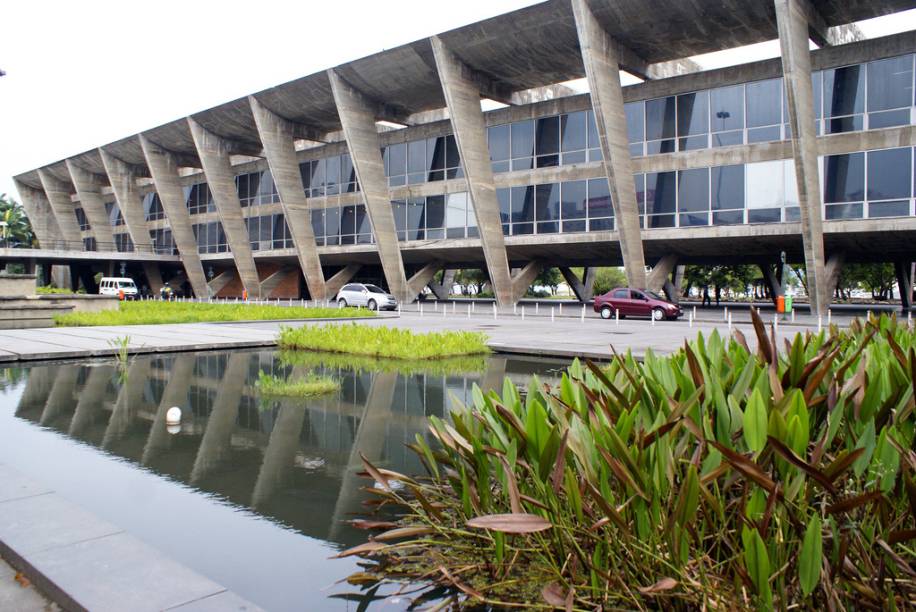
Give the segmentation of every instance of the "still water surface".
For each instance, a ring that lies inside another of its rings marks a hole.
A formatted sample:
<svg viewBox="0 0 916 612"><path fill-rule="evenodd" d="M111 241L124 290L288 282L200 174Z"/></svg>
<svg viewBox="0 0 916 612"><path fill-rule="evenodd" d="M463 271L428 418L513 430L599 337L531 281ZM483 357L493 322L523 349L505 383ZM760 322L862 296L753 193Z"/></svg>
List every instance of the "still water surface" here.
<svg viewBox="0 0 916 612"><path fill-rule="evenodd" d="M433 371L397 371L384 364L313 355L293 366L273 351L234 351L136 357L123 374L112 360L0 369L0 462L18 469L195 570L268 610L355 610L358 604L329 596L355 589L337 582L357 569L355 559L329 560L339 550L365 541L365 534L344 523L364 510L359 450L378 465L409 474L422 472L421 464L405 445L418 434L427 437L426 416L445 416L453 401L467 401L475 383L486 389L501 388L504 376L524 385L534 373L549 381L563 365L559 362L493 357L468 360ZM254 384L260 372L297 377L311 371L327 373L340 381L341 391L317 399L269 401L259 397ZM180 433L168 433L164 414L171 405L183 408ZM407 606L404 599L378 600L372 609L393 610Z"/></svg>

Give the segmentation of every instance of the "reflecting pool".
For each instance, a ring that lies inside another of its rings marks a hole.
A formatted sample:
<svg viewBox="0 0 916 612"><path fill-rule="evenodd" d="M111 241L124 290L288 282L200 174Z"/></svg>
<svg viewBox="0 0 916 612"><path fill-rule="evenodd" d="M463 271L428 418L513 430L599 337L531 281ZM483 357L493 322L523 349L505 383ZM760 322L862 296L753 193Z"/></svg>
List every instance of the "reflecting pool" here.
<svg viewBox="0 0 916 612"><path fill-rule="evenodd" d="M365 509L359 450L378 465L409 474L422 472L421 464L405 444L420 435L428 438L427 415L445 416L453 402L469 400L473 385L500 389L506 375L524 385L533 373L549 381L565 366L562 362L494 356L443 363L410 364L397 370L391 363L313 354L291 357L272 350L188 353L137 357L124 366L112 360L48 364L0 369L0 462L27 474L191 568L268 610L358 609L358 603L330 596L354 589L338 582L357 569L355 559L328 560L340 550L364 541L367 536L344 522ZM267 400L259 396L255 384L260 372L294 378L318 371L340 381L340 391L314 399ZM184 412L179 431L168 431L164 414L173 405ZM408 602L390 598L374 604L377 609L400 609Z"/></svg>

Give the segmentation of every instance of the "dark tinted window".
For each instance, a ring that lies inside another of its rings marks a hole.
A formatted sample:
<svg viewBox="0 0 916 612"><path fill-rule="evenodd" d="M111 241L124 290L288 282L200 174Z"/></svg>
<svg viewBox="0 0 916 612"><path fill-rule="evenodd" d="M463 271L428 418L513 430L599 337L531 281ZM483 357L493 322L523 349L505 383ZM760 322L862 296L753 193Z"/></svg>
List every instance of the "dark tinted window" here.
<svg viewBox="0 0 916 612"><path fill-rule="evenodd" d="M694 212L705 211L709 209L709 172L707 168L680 171L678 179L679 200L678 209L683 212Z"/></svg>
<svg viewBox="0 0 916 612"><path fill-rule="evenodd" d="M648 173L646 177L646 214L672 213L675 212L676 197L676 172L665 172L663 173Z"/></svg>
<svg viewBox="0 0 916 612"><path fill-rule="evenodd" d="M671 139L675 137L676 133L675 127L676 123L676 99L673 95L669 97L645 101L646 123L646 139L650 140Z"/></svg>
<svg viewBox="0 0 916 612"><path fill-rule="evenodd" d="M678 136L687 136L707 133L708 129L709 110L708 101L708 92L702 92L684 94L677 96L677 126Z"/></svg>
<svg viewBox="0 0 916 612"><path fill-rule="evenodd" d="M911 106L913 97L913 56L906 56L886 59L869 63L867 67L868 73L868 111L876 111L893 109Z"/></svg>
<svg viewBox="0 0 916 612"><path fill-rule="evenodd" d="M781 103L782 99L781 88L781 79L770 79L772 80L754 82L746 84L747 127L752 127L773 125L781 123Z"/></svg>
<svg viewBox="0 0 916 612"><path fill-rule="evenodd" d="M744 166L739 165L712 168L711 182L712 196L712 210L723 210L744 208Z"/></svg>
<svg viewBox="0 0 916 612"><path fill-rule="evenodd" d="M730 87L715 89L710 92L711 131L715 132L744 129L744 87L739 85Z"/></svg>
<svg viewBox="0 0 916 612"><path fill-rule="evenodd" d="M869 151L867 155L868 169L868 199L875 200L909 198L911 194L911 148L900 148L887 150Z"/></svg>
<svg viewBox="0 0 916 612"><path fill-rule="evenodd" d="M864 194L864 153L853 153L853 154L829 156L825 157L825 168L824 185L825 195L824 199L826 203L837 202L845 202L862 201Z"/></svg>
<svg viewBox="0 0 916 612"><path fill-rule="evenodd" d="M857 65L823 71L824 85L824 111L825 117L850 115L864 112L865 74L864 66Z"/></svg>

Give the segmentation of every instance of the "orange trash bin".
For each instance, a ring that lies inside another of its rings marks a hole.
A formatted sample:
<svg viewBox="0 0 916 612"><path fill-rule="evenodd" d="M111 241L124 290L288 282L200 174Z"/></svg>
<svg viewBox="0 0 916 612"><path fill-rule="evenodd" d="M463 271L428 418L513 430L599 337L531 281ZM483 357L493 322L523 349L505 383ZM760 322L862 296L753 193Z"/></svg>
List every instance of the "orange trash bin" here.
<svg viewBox="0 0 916 612"><path fill-rule="evenodd" d="M785 297L781 295L777 297L776 303L777 311L779 313L785 313Z"/></svg>

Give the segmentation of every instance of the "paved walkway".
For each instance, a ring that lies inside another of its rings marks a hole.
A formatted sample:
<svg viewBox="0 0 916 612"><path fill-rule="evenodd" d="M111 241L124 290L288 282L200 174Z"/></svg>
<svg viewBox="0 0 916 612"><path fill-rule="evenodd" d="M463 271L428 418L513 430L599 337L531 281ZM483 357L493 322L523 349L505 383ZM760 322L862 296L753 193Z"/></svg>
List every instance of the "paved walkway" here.
<svg viewBox="0 0 916 612"><path fill-rule="evenodd" d="M20 612L48 612L60 610L59 606L45 598L30 581L17 574L16 570L0 558L0 610Z"/></svg>

